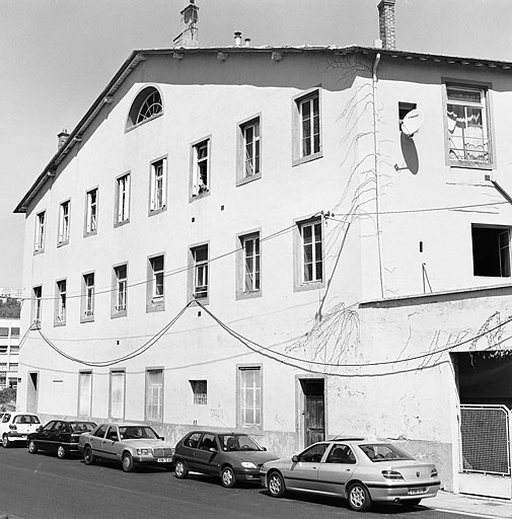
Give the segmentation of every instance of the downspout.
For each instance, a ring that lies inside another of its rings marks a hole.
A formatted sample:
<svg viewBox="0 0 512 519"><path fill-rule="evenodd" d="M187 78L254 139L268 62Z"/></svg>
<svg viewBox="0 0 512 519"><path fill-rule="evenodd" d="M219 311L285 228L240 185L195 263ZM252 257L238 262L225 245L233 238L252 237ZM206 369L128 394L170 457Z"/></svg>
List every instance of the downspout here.
<svg viewBox="0 0 512 519"><path fill-rule="evenodd" d="M385 297L384 273L383 268L383 258L381 232L380 201L379 159L379 148L377 118L377 87L378 81L377 74L377 70L381 57L381 53L377 52L373 66L372 81L373 107L373 128L374 150L375 191L376 226L379 270L379 274L381 298Z"/></svg>

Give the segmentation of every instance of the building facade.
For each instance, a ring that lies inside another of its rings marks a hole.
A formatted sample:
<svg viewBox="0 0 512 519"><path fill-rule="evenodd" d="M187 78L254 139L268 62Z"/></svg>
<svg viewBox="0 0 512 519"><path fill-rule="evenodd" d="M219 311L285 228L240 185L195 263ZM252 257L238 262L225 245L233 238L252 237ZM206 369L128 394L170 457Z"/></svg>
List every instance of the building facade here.
<svg viewBox="0 0 512 519"><path fill-rule="evenodd" d="M470 491L483 485L506 497L512 496L507 438L499 435L482 462L475 458L474 431L490 417L508 425L512 389L508 383L511 273L510 243L512 187L508 167L512 160L508 115L512 106L510 63L413 53L375 47L191 47L133 52L62 145L15 210L26 214L23 296L22 328L31 327L20 355L19 408L50 418L64 415L149 421L175 441L192 428L244 429L257 437L265 447L284 456L322 438L335 435L361 435L394 438L416 456L437 462L445 489Z"/></svg>
<svg viewBox="0 0 512 519"><path fill-rule="evenodd" d="M20 318L0 318L0 389L4 389L9 387L16 388L18 377L18 361L20 345Z"/></svg>

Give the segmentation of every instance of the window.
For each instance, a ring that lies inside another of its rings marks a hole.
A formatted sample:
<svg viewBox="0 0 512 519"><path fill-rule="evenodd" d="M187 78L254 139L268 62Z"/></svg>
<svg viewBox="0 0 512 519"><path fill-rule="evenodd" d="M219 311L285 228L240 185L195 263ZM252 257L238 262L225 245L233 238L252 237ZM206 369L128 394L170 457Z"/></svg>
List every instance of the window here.
<svg viewBox="0 0 512 519"><path fill-rule="evenodd" d="M489 165L491 161L487 106L487 93L486 89L474 87L451 85L447 85L447 125L448 155L451 163Z"/></svg>
<svg viewBox="0 0 512 519"><path fill-rule="evenodd" d="M98 189L96 188L91 190L86 193L86 203L85 226L85 235L96 234L97 232L98 203Z"/></svg>
<svg viewBox="0 0 512 519"><path fill-rule="evenodd" d="M147 311L164 310L164 256L163 255L150 258L149 259L147 299Z"/></svg>
<svg viewBox="0 0 512 519"><path fill-rule="evenodd" d="M59 222L58 245L63 245L69 242L70 218L70 202L69 200L60 204Z"/></svg>
<svg viewBox="0 0 512 519"><path fill-rule="evenodd" d="M238 392L237 397L238 407L238 427L245 428L262 428L262 406L261 397L262 393L261 380L261 367L238 367Z"/></svg>
<svg viewBox="0 0 512 519"><path fill-rule="evenodd" d="M43 252L45 247L45 236L46 216L46 212L44 211L37 214L36 219L36 230L34 252Z"/></svg>
<svg viewBox="0 0 512 519"><path fill-rule="evenodd" d="M192 197L200 196L210 191L210 143L210 139L206 139L197 144L193 145L192 150L193 157L192 170Z"/></svg>
<svg viewBox="0 0 512 519"><path fill-rule="evenodd" d="M20 328L18 327L12 327L11 330L11 338L15 339L20 337Z"/></svg>
<svg viewBox="0 0 512 519"><path fill-rule="evenodd" d="M207 380L189 380L192 389L193 395L193 404L198 405L207 405Z"/></svg>
<svg viewBox="0 0 512 519"><path fill-rule="evenodd" d="M261 155L260 118L259 116L246 122L240 123L239 128L238 161L237 162L238 178L238 182L243 183L261 177Z"/></svg>
<svg viewBox="0 0 512 519"><path fill-rule="evenodd" d="M417 105L414 103L403 102L399 102L398 105L399 127L400 132L402 129L402 124L405 117L408 113L417 108Z"/></svg>
<svg viewBox="0 0 512 519"><path fill-rule="evenodd" d="M163 369L148 369L146 372L146 401L145 420L153 422L163 422Z"/></svg>
<svg viewBox="0 0 512 519"><path fill-rule="evenodd" d="M61 280L56 282L56 298L55 302L56 306L55 311L55 325L64 325L66 322L66 280Z"/></svg>
<svg viewBox="0 0 512 519"><path fill-rule="evenodd" d="M90 273L82 275L82 316L81 321L88 321L94 319L95 285L95 277L94 273Z"/></svg>
<svg viewBox="0 0 512 519"><path fill-rule="evenodd" d="M79 381L78 404L78 416L83 417L90 417L92 414L92 371L84 371L79 373Z"/></svg>
<svg viewBox="0 0 512 519"><path fill-rule="evenodd" d="M510 229L502 227L491 227L472 225L472 232L473 264L473 272L475 276L502 277L511 277L510 237Z"/></svg>
<svg viewBox="0 0 512 519"><path fill-rule="evenodd" d="M162 98L158 90L154 87L146 87L137 95L130 110L127 123L127 127L129 128L142 123L153 119L162 114L163 112Z"/></svg>
<svg viewBox="0 0 512 519"><path fill-rule="evenodd" d="M151 165L150 188L150 214L153 213L159 212L165 209L166 205L166 158L155 161Z"/></svg>
<svg viewBox="0 0 512 519"><path fill-rule="evenodd" d="M110 373L110 387L109 410L109 417L112 419L124 419L125 397L125 370L112 370Z"/></svg>
<svg viewBox="0 0 512 519"><path fill-rule="evenodd" d="M260 245L260 233L257 232L248 234L239 237L240 248L237 254L237 298L242 298L261 295L260 291L261 287Z"/></svg>
<svg viewBox="0 0 512 519"><path fill-rule="evenodd" d="M295 236L296 251L294 256L295 268L295 290L301 290L313 289L323 286L324 274L322 224L322 220L317 218L297 223L297 232Z"/></svg>
<svg viewBox="0 0 512 519"><path fill-rule="evenodd" d="M329 445L322 443L317 444L313 445L298 455L299 461L305 463L318 463L323 457L326 450Z"/></svg>
<svg viewBox="0 0 512 519"><path fill-rule="evenodd" d="M9 336L9 328L7 327L0 327L0 337L4 338L8 338Z"/></svg>
<svg viewBox="0 0 512 519"><path fill-rule="evenodd" d="M199 299L206 299L208 296L208 285L209 281L208 276L208 244L190 248L193 265L193 270L192 297Z"/></svg>
<svg viewBox="0 0 512 519"><path fill-rule="evenodd" d="M112 315L117 316L126 315L127 311L127 264L125 264L114 267L113 272L113 308Z"/></svg>
<svg viewBox="0 0 512 519"><path fill-rule="evenodd" d="M295 99L294 124L294 162L298 163L320 157L322 152L320 126L320 97L318 89Z"/></svg>
<svg viewBox="0 0 512 519"><path fill-rule="evenodd" d="M116 196L115 205L116 209L115 220L115 226L120 225L128 222L130 217L130 173L123 175L116 180Z"/></svg>
<svg viewBox="0 0 512 519"><path fill-rule="evenodd" d="M37 286L32 288L32 322L38 325L41 323L42 315L42 286Z"/></svg>

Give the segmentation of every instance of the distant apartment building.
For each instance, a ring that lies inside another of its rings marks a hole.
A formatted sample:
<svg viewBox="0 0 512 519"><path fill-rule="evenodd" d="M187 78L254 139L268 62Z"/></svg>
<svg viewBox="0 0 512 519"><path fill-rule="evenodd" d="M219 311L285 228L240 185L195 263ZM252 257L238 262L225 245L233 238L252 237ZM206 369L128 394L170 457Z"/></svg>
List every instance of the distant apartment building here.
<svg viewBox="0 0 512 519"><path fill-rule="evenodd" d="M277 454L288 455L317 440L336 435L392 437L417 456L437 462L445 489L512 498L509 428L512 403L510 346L511 310L512 155L509 122L512 111L512 63L395 50L392 0L380 1L382 47L288 46L242 46L238 35L234 46L201 48L194 43L195 24L185 47L133 51L73 130L61 138L61 146L15 209L26 216L22 326L29 331L20 354L18 406L48 418L65 415L152 422L175 441L194 427L246 430Z"/></svg>
<svg viewBox="0 0 512 519"><path fill-rule="evenodd" d="M20 319L6 318L0 317L0 389L4 389L8 387L16 388L18 377L18 364L20 337Z"/></svg>

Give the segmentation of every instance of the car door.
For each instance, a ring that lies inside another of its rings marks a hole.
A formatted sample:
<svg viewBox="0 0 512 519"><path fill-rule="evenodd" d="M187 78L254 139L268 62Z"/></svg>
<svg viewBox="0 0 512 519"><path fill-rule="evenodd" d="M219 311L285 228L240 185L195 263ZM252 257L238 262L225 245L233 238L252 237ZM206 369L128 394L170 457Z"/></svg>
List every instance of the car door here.
<svg viewBox="0 0 512 519"><path fill-rule="evenodd" d="M195 458L194 462L197 471L207 474L218 474L218 468L216 462L219 451L215 435L210 433L205 433L201 439L198 446L194 453Z"/></svg>
<svg viewBox="0 0 512 519"><path fill-rule="evenodd" d="M102 458L111 459L117 459L120 455L122 448L120 445L120 438L119 431L117 426L111 425L101 443Z"/></svg>
<svg viewBox="0 0 512 519"><path fill-rule="evenodd" d="M99 457L103 457L102 444L106 433L108 429L108 425L104 424L96 429L89 437L89 443L91 446L94 455Z"/></svg>
<svg viewBox="0 0 512 519"><path fill-rule="evenodd" d="M187 437L183 443L179 453L179 457L185 461L189 469L193 471L198 471L198 462L197 457L199 444L202 437L203 433L199 432L194 432Z"/></svg>
<svg viewBox="0 0 512 519"><path fill-rule="evenodd" d="M60 433L63 427L63 422L59 421L54 421L52 427L47 431L47 435L45 439L46 446L46 450L52 451L56 451L60 442Z"/></svg>
<svg viewBox="0 0 512 519"><path fill-rule="evenodd" d="M292 461L290 468L283 471L286 483L286 487L290 489L305 490L318 490L318 470L325 453L329 444L325 443L316 443L295 457L296 461Z"/></svg>
<svg viewBox="0 0 512 519"><path fill-rule="evenodd" d="M37 449L45 450L49 450L49 436L50 432L55 425L56 421L50 421L38 432L34 434L32 440L35 444Z"/></svg>
<svg viewBox="0 0 512 519"><path fill-rule="evenodd" d="M341 443L337 443L332 445L325 458L325 462L321 463L318 470L318 490L339 495L345 495L346 484L351 478L357 465L356 457L349 445Z"/></svg>

